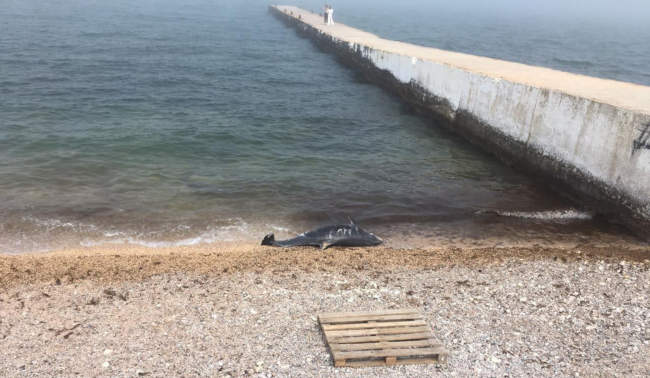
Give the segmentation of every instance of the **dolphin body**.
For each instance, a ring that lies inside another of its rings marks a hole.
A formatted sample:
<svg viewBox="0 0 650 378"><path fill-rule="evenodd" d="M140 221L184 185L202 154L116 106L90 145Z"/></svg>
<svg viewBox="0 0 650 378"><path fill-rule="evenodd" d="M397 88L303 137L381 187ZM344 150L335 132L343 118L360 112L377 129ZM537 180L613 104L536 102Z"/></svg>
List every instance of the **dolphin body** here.
<svg viewBox="0 0 650 378"><path fill-rule="evenodd" d="M334 246L373 246L381 244L383 241L372 233L367 232L362 229L350 219L350 224L325 226L314 230L303 233L292 239L276 241L273 233L267 234L260 245L265 245L282 247L305 246L315 246L324 249Z"/></svg>

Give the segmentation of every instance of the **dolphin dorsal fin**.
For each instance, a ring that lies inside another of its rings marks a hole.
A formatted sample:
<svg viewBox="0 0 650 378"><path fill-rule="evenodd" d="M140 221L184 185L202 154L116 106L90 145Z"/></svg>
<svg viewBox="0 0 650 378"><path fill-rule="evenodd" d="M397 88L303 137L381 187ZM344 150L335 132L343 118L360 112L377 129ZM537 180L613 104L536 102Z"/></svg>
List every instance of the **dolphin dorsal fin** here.
<svg viewBox="0 0 650 378"><path fill-rule="evenodd" d="M356 222L351 218L353 217L348 216L349 224L352 226L356 226Z"/></svg>

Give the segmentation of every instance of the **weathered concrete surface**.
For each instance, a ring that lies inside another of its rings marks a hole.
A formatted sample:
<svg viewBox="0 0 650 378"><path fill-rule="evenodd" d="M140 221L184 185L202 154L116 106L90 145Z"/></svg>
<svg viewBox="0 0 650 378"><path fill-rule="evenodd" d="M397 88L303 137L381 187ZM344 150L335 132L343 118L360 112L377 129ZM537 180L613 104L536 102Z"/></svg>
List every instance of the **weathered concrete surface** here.
<svg viewBox="0 0 650 378"><path fill-rule="evenodd" d="M325 25L320 16L292 6L272 6L271 11L278 17L312 39L322 49L333 52L345 63L358 69L369 79L393 91L418 110L431 116L444 125L506 161L546 178L568 196L599 212L612 215L644 236L650 237L650 99L650 87L590 77L488 58L452 52L383 39L375 35L340 24Z"/></svg>

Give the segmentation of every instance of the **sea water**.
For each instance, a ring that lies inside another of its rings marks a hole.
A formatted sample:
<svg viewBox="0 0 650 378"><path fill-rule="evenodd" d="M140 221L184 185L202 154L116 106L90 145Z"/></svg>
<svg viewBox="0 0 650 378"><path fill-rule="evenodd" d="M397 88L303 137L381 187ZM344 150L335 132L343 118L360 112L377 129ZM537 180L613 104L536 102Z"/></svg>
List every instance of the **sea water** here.
<svg viewBox="0 0 650 378"><path fill-rule="evenodd" d="M313 226L346 221L350 217L388 241L455 233L478 235L488 229L498 233L568 232L567 222L587 233L610 232L530 176L516 171L406 108L398 99L366 81L271 16L264 1L217 0L157 1L5 0L0 10L0 252L38 251L105 243L131 243L155 246L227 241L259 241L267 231L289 236ZM408 19L397 10L383 14L379 8L364 13L361 6L336 7L335 18L393 39L551 66L557 68L648 84L650 80L636 55L623 54L636 48L638 35L627 40L608 34L605 39L619 43L604 49L606 64L593 62L595 46L582 46L582 38L597 40L598 35L584 31L572 40L569 24L564 35L554 28L539 30L522 24L519 36L503 41L517 26L511 23L492 23L485 19L468 29L466 16L450 21L432 10ZM548 46L533 54L522 45ZM501 218L518 219L515 229ZM314 1L302 5L316 8Z"/></svg>

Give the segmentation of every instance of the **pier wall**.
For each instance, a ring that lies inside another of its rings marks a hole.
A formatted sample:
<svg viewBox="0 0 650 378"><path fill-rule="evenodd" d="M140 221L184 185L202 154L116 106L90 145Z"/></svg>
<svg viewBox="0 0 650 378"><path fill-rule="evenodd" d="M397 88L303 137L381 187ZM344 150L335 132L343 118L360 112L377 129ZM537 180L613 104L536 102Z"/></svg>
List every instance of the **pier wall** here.
<svg viewBox="0 0 650 378"><path fill-rule="evenodd" d="M270 9L278 17L312 40L322 49L336 54L342 62L359 70L370 80L392 91L416 109L506 162L544 178L565 195L596 212L612 217L650 239L650 110L645 109L638 96L650 96L650 88L507 62L502 65L511 65L521 76L541 74L551 75L556 72L558 80L569 88L573 85L569 80L575 77L575 91L512 79L498 72L499 61L477 57L477 66L458 67L457 60L444 61L444 52L390 41L344 26L328 31L327 26L317 24L321 18L298 8L275 6ZM628 103L610 103L597 97L607 95L608 84L614 90L635 97ZM594 86L594 96L571 93L585 91L581 84ZM489 72L493 64L496 73ZM454 53L453 60L461 55Z"/></svg>

